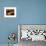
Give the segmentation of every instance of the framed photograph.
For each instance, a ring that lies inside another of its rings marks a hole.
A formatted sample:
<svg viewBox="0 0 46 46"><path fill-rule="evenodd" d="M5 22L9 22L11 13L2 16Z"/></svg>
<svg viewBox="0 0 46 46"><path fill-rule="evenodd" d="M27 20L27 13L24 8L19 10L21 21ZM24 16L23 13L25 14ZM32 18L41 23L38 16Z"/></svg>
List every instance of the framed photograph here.
<svg viewBox="0 0 46 46"><path fill-rule="evenodd" d="M46 41L46 24L18 24L18 42L21 42L22 44L22 40L24 44L24 40L28 40L35 41Z"/></svg>
<svg viewBox="0 0 46 46"><path fill-rule="evenodd" d="M4 7L4 17L16 17L16 7Z"/></svg>

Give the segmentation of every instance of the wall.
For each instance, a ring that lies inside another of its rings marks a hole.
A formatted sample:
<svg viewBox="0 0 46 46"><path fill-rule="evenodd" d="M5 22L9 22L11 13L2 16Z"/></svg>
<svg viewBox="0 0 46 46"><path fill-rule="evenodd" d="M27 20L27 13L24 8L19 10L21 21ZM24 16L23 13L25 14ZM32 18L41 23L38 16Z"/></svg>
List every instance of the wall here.
<svg viewBox="0 0 46 46"><path fill-rule="evenodd" d="M19 1L21 3L19 3L21 10L21 14L20 23L23 24L23 23L26 24L46 24L46 19L45 21L46 17L46 0L24 0L22 1L23 0Z"/></svg>
<svg viewBox="0 0 46 46"><path fill-rule="evenodd" d="M8 37L9 32L16 32L16 35L18 31L17 30L17 24L46 24L46 0L0 0L0 44L7 44L8 42L7 35ZM3 10L5 10L2 8L6 7L9 6L14 7L14 5L17 9L17 17L15 18L6 18L2 17L4 16ZM16 42L17 44L17 40L16 38Z"/></svg>

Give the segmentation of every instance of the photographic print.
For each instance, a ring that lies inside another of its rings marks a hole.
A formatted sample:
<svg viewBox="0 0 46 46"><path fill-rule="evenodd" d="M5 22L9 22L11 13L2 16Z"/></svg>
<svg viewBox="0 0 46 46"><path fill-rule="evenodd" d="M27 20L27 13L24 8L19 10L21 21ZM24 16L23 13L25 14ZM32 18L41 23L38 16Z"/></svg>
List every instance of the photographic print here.
<svg viewBox="0 0 46 46"><path fill-rule="evenodd" d="M31 41L46 41L46 25L31 25L31 24L20 24L20 25L18 25L18 34L20 33L20 35L18 35L18 36L20 40L17 41L21 41L21 40L31 40ZM21 28L19 29L19 28ZM19 36L20 36L20 37Z"/></svg>
<svg viewBox="0 0 46 46"><path fill-rule="evenodd" d="M16 7L4 7L4 17L16 17Z"/></svg>

